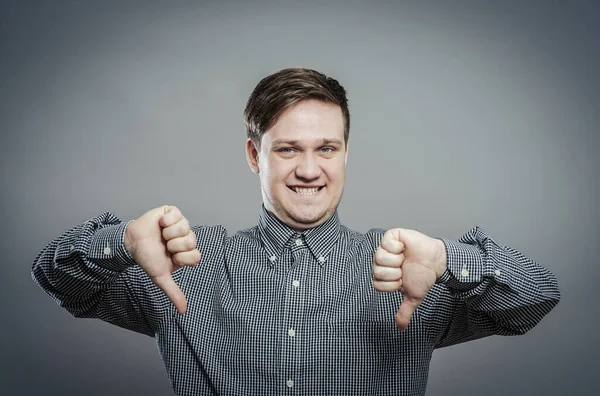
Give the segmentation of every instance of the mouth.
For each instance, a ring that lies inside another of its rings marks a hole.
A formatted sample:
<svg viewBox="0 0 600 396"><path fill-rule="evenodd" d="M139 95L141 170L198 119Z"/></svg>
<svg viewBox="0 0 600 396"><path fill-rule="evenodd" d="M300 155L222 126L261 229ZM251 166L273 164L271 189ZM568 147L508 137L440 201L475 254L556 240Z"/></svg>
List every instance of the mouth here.
<svg viewBox="0 0 600 396"><path fill-rule="evenodd" d="M289 189L299 195L306 196L313 196L318 194L325 186L323 185L324 186L309 187L287 186Z"/></svg>

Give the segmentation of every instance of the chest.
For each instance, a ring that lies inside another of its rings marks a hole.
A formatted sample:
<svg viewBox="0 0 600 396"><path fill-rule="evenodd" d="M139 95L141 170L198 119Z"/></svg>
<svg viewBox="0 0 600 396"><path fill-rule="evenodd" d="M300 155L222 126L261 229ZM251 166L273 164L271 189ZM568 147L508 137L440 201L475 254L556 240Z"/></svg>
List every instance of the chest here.
<svg viewBox="0 0 600 396"><path fill-rule="evenodd" d="M426 373L432 351L428 345L417 315L408 331L402 333L394 324L394 316L401 302L400 293L379 293L372 286L371 268L372 256L369 252L330 256L322 264L308 250L298 253L282 253L274 266L251 255L232 258L226 255L225 260L200 278L186 280L196 284L188 318L180 323L210 381L225 393L252 383L252 392L270 392L279 387L282 392L291 387L307 394L361 392L377 395L379 388L384 393L400 384L380 377L382 373L391 373L390 380L413 370ZM408 375L418 388L423 379Z"/></svg>

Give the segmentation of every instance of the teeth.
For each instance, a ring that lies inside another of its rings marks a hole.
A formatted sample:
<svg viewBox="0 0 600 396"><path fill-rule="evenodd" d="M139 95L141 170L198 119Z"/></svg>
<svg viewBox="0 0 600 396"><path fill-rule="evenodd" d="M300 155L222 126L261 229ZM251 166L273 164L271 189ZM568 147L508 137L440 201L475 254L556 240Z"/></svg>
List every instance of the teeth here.
<svg viewBox="0 0 600 396"><path fill-rule="evenodd" d="M306 188L292 187L293 190L298 193L302 195L314 195L320 189L318 188Z"/></svg>

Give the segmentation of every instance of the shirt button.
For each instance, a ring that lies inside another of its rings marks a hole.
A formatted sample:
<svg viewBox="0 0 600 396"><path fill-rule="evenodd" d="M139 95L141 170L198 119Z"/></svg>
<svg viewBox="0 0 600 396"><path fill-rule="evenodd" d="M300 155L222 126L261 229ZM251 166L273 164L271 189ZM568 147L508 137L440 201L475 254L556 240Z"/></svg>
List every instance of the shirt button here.
<svg viewBox="0 0 600 396"><path fill-rule="evenodd" d="M320 263L324 263L325 261L325 257L321 256L318 258L318 260Z"/></svg>
<svg viewBox="0 0 600 396"><path fill-rule="evenodd" d="M299 237L295 242L297 246L303 245L302 244L303 242L302 241Z"/></svg>
<svg viewBox="0 0 600 396"><path fill-rule="evenodd" d="M462 269L461 274L463 277L467 277L469 276L469 272L465 267L464 269Z"/></svg>
<svg viewBox="0 0 600 396"><path fill-rule="evenodd" d="M286 382L288 388L292 388L294 384L292 380L288 380L287 383Z"/></svg>
<svg viewBox="0 0 600 396"><path fill-rule="evenodd" d="M70 245L70 249L71 251L74 250L74 245Z"/></svg>
<svg viewBox="0 0 600 396"><path fill-rule="evenodd" d="M110 247L105 247L103 251L103 252L105 255L109 255L111 252L111 251Z"/></svg>
<svg viewBox="0 0 600 396"><path fill-rule="evenodd" d="M273 256L272 256L269 258L271 262L275 262L277 258L274 254Z"/></svg>
<svg viewBox="0 0 600 396"><path fill-rule="evenodd" d="M294 280L292 283L294 287L297 287L295 288L299 287L300 283L298 280Z"/></svg>
<svg viewBox="0 0 600 396"><path fill-rule="evenodd" d="M288 332L288 334L290 337L294 337L295 335L295 331L294 329L290 329Z"/></svg>
<svg viewBox="0 0 600 396"><path fill-rule="evenodd" d="M499 270L495 270L495 274L496 276L500 276L501 275L501 271Z"/></svg>

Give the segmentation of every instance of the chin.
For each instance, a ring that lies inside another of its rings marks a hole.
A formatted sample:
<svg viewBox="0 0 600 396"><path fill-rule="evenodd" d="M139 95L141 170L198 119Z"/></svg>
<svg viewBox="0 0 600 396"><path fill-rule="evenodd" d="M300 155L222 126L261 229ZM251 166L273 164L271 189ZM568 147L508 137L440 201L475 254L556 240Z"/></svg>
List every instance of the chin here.
<svg viewBox="0 0 600 396"><path fill-rule="evenodd" d="M307 212L305 211L298 211L292 209L289 213L292 220L299 224L308 225L317 223L323 220L323 218L327 216L327 210L311 210Z"/></svg>

